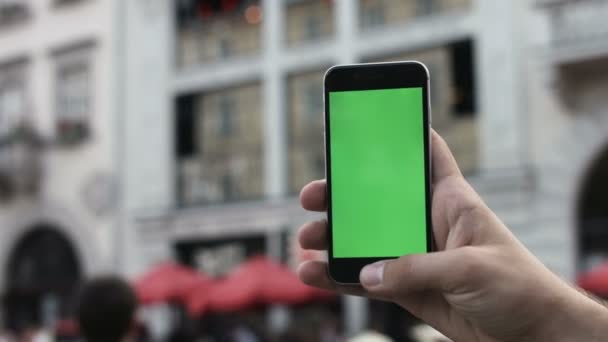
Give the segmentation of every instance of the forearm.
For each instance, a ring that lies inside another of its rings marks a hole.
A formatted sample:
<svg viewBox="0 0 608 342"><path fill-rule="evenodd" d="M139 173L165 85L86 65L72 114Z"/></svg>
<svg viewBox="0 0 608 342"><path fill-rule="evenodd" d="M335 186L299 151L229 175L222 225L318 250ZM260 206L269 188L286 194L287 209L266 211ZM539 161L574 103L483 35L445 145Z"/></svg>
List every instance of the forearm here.
<svg viewBox="0 0 608 342"><path fill-rule="evenodd" d="M548 307L546 312L547 318L547 325L546 332L540 334L538 341L561 341L565 342L576 341L582 341L591 342L608 340L608 308L600 302L573 288L568 288L567 293L554 308Z"/></svg>

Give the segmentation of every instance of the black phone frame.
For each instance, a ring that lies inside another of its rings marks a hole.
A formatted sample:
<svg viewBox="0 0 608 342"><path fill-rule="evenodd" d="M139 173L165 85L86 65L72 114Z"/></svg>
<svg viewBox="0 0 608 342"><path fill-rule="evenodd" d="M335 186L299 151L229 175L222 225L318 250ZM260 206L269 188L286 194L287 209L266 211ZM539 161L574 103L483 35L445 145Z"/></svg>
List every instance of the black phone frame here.
<svg viewBox="0 0 608 342"><path fill-rule="evenodd" d="M418 87L423 89L423 117L425 174L427 237L427 252L432 252L434 244L431 210L432 202L431 179L430 132L431 116L430 109L429 76L428 70L424 64L416 61L407 61L403 62L373 63L334 66L327 70L324 78L325 136L325 146L326 166L325 173L327 182L326 191L328 231L328 274L336 282L342 284L358 284L360 271L365 265L392 258L388 257L376 258L333 258L333 252L331 177L331 137L329 98L329 92L383 89L408 88Z"/></svg>

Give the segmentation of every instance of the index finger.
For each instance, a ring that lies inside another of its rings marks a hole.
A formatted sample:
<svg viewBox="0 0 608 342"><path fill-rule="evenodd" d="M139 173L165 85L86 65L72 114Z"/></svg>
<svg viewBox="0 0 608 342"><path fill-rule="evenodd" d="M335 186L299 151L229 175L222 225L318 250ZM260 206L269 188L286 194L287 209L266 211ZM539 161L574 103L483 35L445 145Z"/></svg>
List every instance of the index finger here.
<svg viewBox="0 0 608 342"><path fill-rule="evenodd" d="M453 155L444 139L435 131L431 129L432 145L432 171L433 185L438 183L443 179L455 175L461 175L459 168Z"/></svg>
<svg viewBox="0 0 608 342"><path fill-rule="evenodd" d="M317 180L305 185L300 194L300 200L303 208L307 210L314 211L325 211L327 206L326 199L326 180Z"/></svg>

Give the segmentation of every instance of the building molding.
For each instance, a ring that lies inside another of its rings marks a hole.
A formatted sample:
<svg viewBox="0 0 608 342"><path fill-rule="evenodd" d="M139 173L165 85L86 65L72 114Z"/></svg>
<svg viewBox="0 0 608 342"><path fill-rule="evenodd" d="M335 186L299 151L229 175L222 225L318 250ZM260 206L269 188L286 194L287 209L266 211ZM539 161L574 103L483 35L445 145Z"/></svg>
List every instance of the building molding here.
<svg viewBox="0 0 608 342"><path fill-rule="evenodd" d="M87 52L94 48L94 47L98 45L98 39L93 37L86 37L88 38L83 38L72 41L54 46L49 49L49 55L55 58L62 57L65 55L69 55L73 53Z"/></svg>
<svg viewBox="0 0 608 342"><path fill-rule="evenodd" d="M16 67L21 67L28 64L30 61L30 57L26 54L21 54L15 56L9 57L0 61L0 69L8 69Z"/></svg>

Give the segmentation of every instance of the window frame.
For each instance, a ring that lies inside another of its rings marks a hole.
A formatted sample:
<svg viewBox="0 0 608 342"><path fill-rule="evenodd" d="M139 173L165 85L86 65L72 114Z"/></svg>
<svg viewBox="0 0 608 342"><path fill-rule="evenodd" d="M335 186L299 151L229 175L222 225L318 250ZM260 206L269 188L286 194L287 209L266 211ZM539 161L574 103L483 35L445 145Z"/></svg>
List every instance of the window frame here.
<svg viewBox="0 0 608 342"><path fill-rule="evenodd" d="M95 109L95 95L96 64L94 59L95 53L95 40L89 40L65 47L62 47L51 52L54 62L52 79L54 90L51 95L53 98L53 119L54 137L61 145L77 145L86 141L90 136L93 128ZM62 72L72 68L83 68L85 75L85 90L82 92L86 94L86 110L76 116L71 113L66 115L66 112L61 108L62 104L61 102L64 95L65 84L61 84Z"/></svg>

